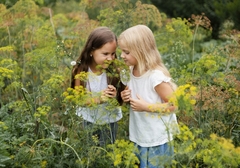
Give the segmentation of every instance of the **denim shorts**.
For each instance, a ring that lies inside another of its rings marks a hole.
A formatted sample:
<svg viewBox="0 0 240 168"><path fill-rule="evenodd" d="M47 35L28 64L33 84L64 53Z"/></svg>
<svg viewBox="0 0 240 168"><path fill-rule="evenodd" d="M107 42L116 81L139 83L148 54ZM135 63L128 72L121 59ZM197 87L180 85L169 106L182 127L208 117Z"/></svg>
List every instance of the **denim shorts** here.
<svg viewBox="0 0 240 168"><path fill-rule="evenodd" d="M165 143L165 144L157 146L151 147L142 147L136 144L135 145L137 148L138 149L136 155L138 158L140 162L140 164L139 168L164 168L164 165L171 165L171 161L173 156L173 145L172 147L171 143Z"/></svg>

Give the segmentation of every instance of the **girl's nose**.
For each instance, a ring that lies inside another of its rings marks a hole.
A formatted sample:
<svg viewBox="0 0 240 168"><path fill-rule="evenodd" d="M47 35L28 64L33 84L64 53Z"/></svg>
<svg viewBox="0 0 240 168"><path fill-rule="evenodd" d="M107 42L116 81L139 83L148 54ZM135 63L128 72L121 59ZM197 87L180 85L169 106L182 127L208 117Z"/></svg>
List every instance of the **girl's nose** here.
<svg viewBox="0 0 240 168"><path fill-rule="evenodd" d="M111 59L112 61L114 57L111 55L107 57L107 60L111 61Z"/></svg>
<svg viewBox="0 0 240 168"><path fill-rule="evenodd" d="M122 52L120 56L122 58L124 58L124 54Z"/></svg>

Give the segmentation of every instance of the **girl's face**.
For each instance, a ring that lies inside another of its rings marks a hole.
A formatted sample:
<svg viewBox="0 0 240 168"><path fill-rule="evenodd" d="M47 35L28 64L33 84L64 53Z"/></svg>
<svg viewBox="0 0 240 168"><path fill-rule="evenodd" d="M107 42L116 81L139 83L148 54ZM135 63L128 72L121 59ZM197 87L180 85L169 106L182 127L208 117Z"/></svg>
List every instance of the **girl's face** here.
<svg viewBox="0 0 240 168"><path fill-rule="evenodd" d="M131 54L128 48L124 47L123 48L120 46L121 51L122 49L121 57L124 61L126 64L126 65L131 66L136 66L137 65L137 61L135 57Z"/></svg>
<svg viewBox="0 0 240 168"><path fill-rule="evenodd" d="M93 61L90 67L91 67L91 70L99 71L97 70L99 67L104 69L108 68L109 65L114 58L115 60L115 57L117 45L116 41L112 41L105 44L100 48L95 50L92 53L91 51L92 58L93 56Z"/></svg>

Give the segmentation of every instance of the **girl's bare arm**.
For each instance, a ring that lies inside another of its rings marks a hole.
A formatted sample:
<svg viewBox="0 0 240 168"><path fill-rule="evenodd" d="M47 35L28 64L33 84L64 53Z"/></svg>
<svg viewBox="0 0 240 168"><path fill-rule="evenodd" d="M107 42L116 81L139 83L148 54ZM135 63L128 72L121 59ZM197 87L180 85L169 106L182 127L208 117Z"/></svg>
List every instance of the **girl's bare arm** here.
<svg viewBox="0 0 240 168"><path fill-rule="evenodd" d="M134 99L130 98L130 102L131 106L134 111L139 111L156 112L171 112L175 110L176 108L170 104L168 102L169 97L173 94L173 90L169 83L163 82L162 83L156 86L155 89L159 96L165 102L163 103L149 103L144 100L144 98L143 98L138 95L137 96L138 99Z"/></svg>

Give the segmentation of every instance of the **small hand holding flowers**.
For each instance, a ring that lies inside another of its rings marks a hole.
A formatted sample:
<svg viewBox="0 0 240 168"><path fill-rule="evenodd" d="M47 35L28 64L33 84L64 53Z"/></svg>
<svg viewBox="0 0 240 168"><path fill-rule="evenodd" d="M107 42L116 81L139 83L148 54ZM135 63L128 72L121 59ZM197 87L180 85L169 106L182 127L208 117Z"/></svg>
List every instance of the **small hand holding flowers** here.
<svg viewBox="0 0 240 168"><path fill-rule="evenodd" d="M124 102L129 102L132 109L133 110L139 112L146 111L151 112L155 112L164 114L168 114L172 112L174 112L175 107L170 103L166 102L167 103L160 103L152 104L145 101L141 96L137 95L136 94L137 99L135 99L131 98L131 90L126 87L124 91L121 92L121 96Z"/></svg>
<svg viewBox="0 0 240 168"><path fill-rule="evenodd" d="M121 96L124 102L129 102L131 97L131 90L127 88L129 87L127 85L124 91L123 89L122 93L121 91Z"/></svg>
<svg viewBox="0 0 240 168"><path fill-rule="evenodd" d="M101 102L105 102L110 98L115 98L117 94L117 92L116 88L112 85L108 85L108 86L104 91L103 90L101 95L100 98Z"/></svg>

